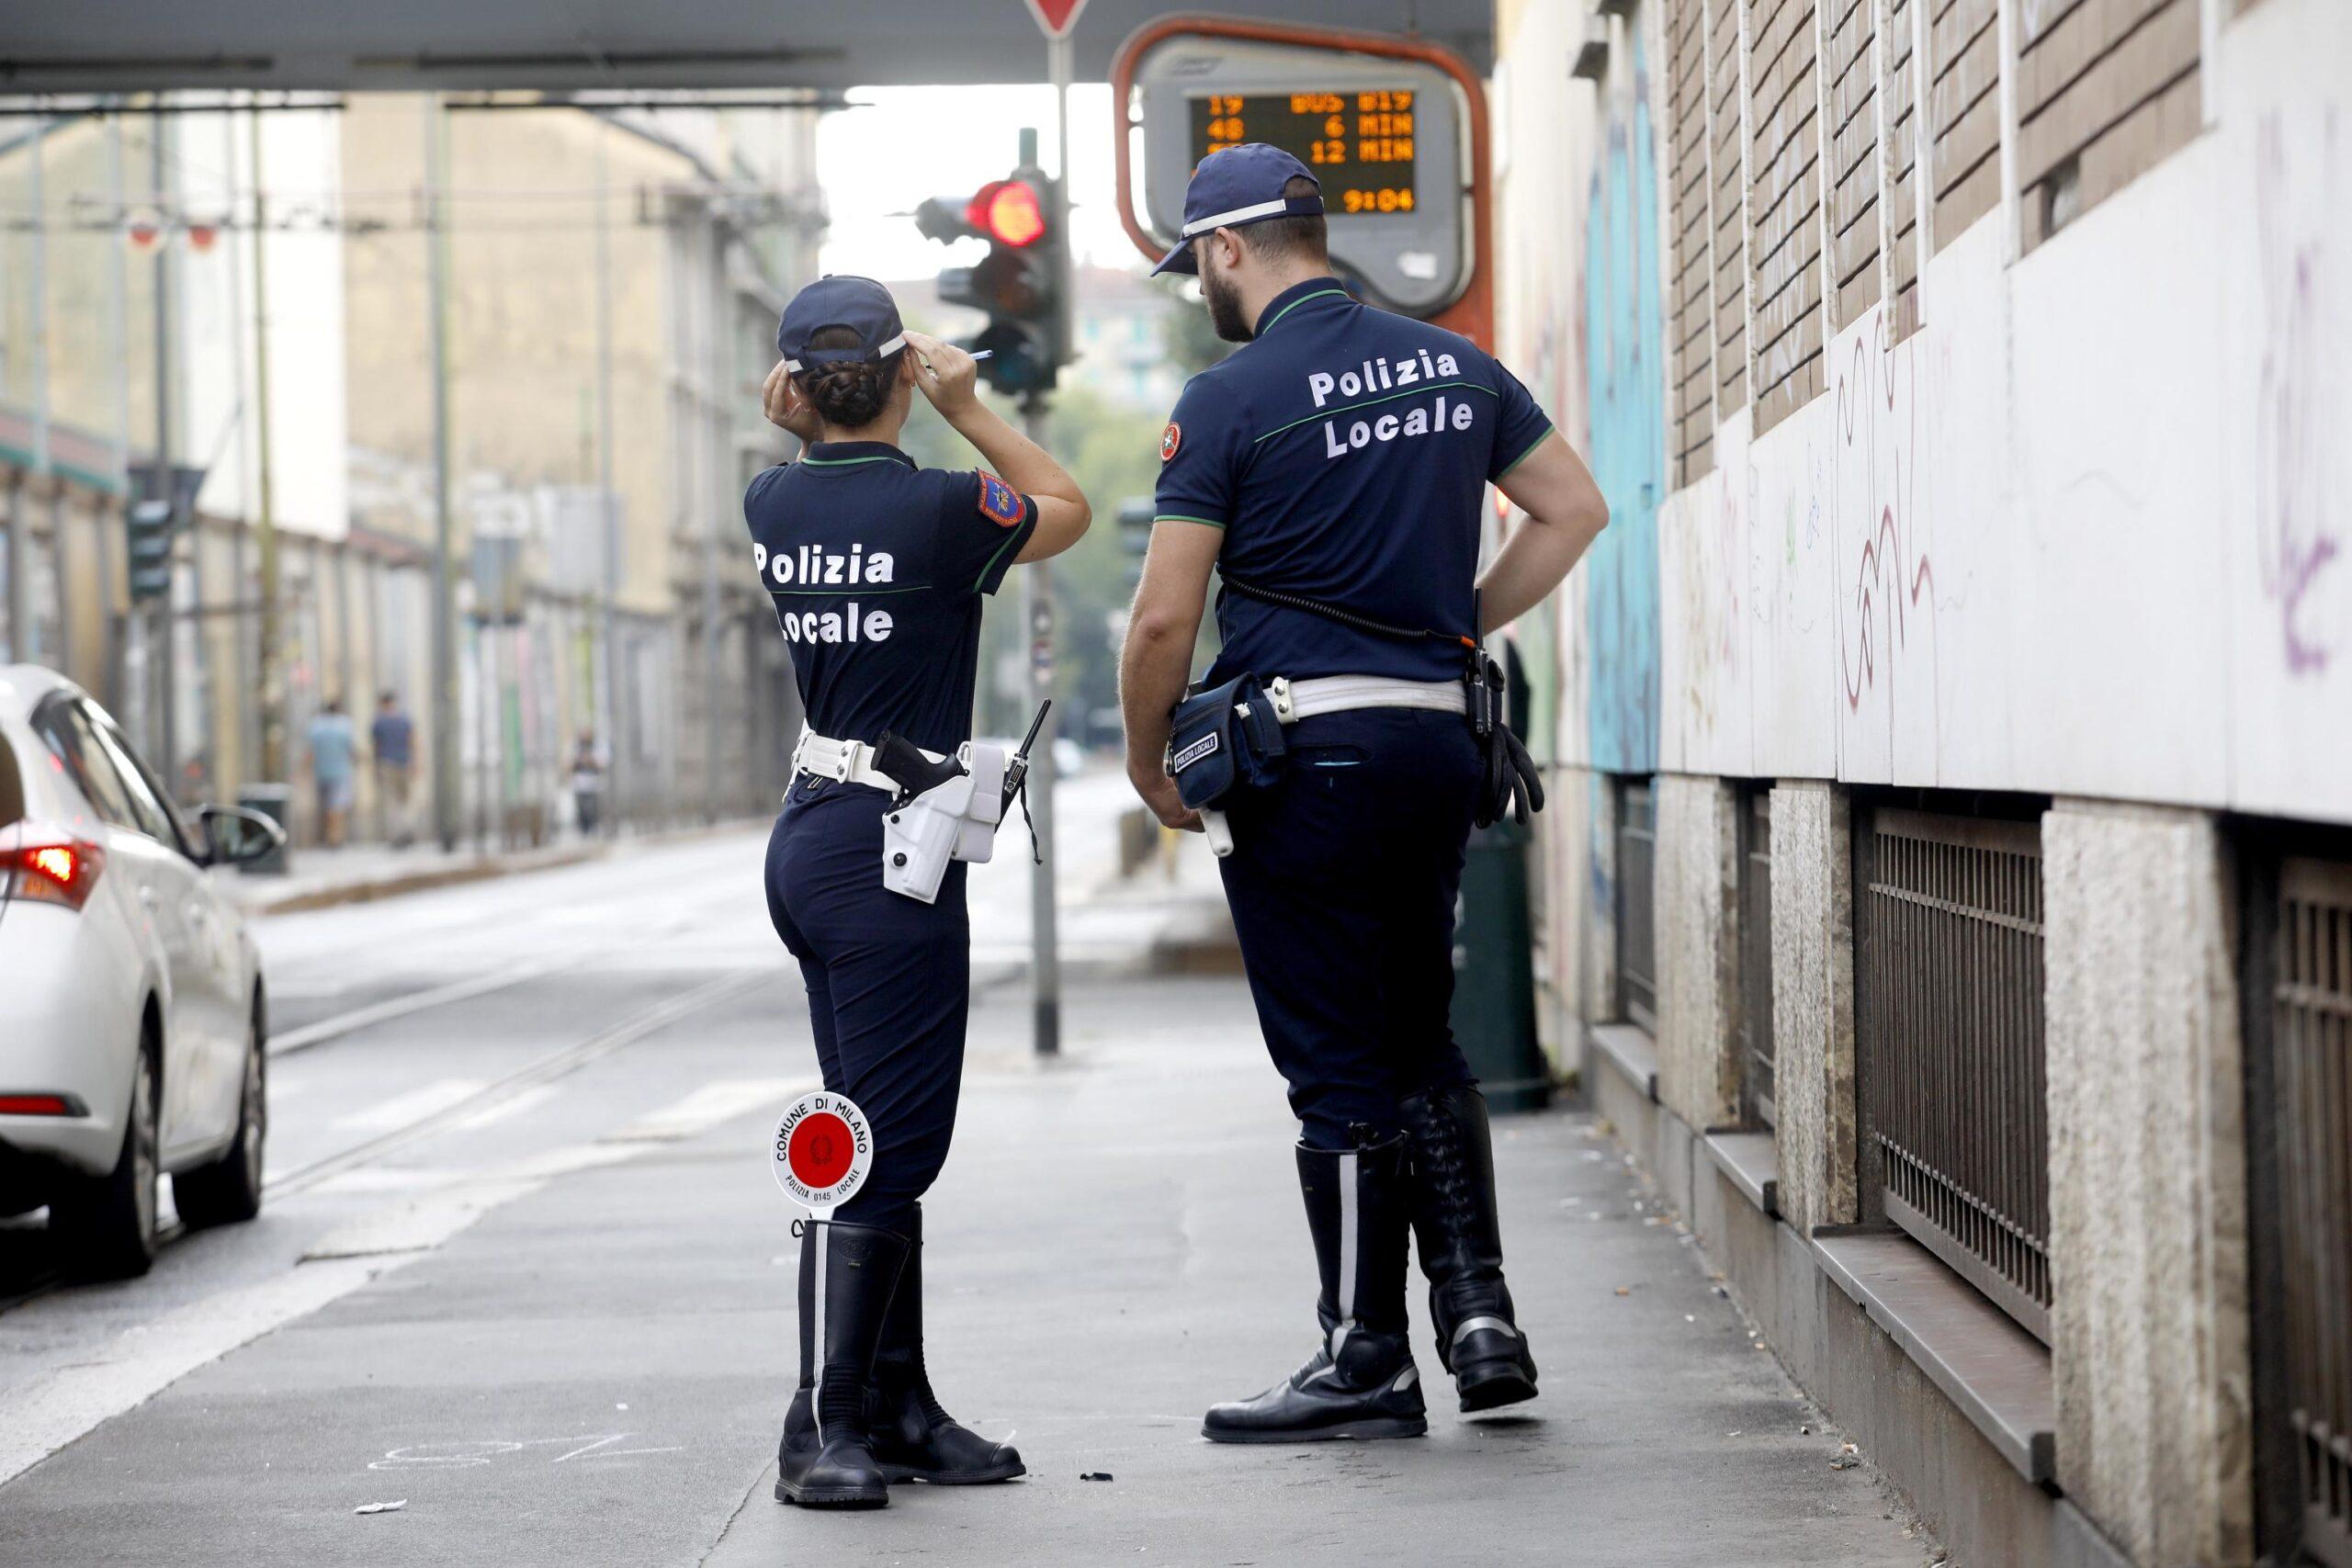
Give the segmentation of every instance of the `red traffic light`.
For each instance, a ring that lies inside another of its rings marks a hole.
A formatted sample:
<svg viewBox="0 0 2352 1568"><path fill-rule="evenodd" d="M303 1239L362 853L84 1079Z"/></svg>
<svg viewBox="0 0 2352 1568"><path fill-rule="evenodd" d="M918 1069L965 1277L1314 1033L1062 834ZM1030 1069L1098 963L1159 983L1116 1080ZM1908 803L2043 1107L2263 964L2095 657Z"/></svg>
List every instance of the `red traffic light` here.
<svg viewBox="0 0 2352 1568"><path fill-rule="evenodd" d="M965 210L967 222L1000 243L1017 248L1027 247L1044 237L1047 226L1038 190L1024 180L1010 179L990 182L977 192Z"/></svg>

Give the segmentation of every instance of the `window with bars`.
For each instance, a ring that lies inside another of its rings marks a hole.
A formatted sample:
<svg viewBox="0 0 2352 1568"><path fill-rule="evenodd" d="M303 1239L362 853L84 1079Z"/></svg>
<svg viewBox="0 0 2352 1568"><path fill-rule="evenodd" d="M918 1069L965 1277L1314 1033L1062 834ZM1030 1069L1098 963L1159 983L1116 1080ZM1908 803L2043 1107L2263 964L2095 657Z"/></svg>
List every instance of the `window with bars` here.
<svg viewBox="0 0 2352 1568"><path fill-rule="evenodd" d="M1755 425L1758 434L1824 389L1821 243L1822 171L1815 0L1748 0L1750 109L1748 119L1748 264L1754 295Z"/></svg>
<svg viewBox="0 0 2352 1568"><path fill-rule="evenodd" d="M1627 1020L1655 1033L1657 978L1654 907L1655 807L1651 778L1622 778L1617 785L1616 946L1616 963L1621 1010Z"/></svg>
<svg viewBox="0 0 2352 1568"><path fill-rule="evenodd" d="M1770 790L1768 784L1758 784L1743 790L1738 809L1738 867L1737 871L1739 984L1737 1038L1742 1123L1748 1125L1777 1126L1774 1078Z"/></svg>
<svg viewBox="0 0 2352 1568"><path fill-rule="evenodd" d="M2049 1198L2043 1010L2042 888L2039 820L1873 807L1857 812L1855 883L1857 1059L1862 1127L1861 1172L1866 1211L1906 1230L2040 1339L2050 1339Z"/></svg>
<svg viewBox="0 0 2352 1568"><path fill-rule="evenodd" d="M1712 152L1713 249L1714 372L1718 420L1747 404L1747 321L1748 278L1745 238L1745 190L1740 14L1747 0L1706 0L1708 131Z"/></svg>
<svg viewBox="0 0 2352 1568"><path fill-rule="evenodd" d="M2261 858L2246 908L2246 1020L2248 1039L2250 1189L2256 1281L2256 1341L2265 1561L2292 1562L2296 1552L2334 1568L2352 1568L2352 853L2323 859L2300 852Z"/></svg>
<svg viewBox="0 0 2352 1568"><path fill-rule="evenodd" d="M1879 115L1876 48L1876 0L1826 0L1828 54L1826 69L1829 123L1830 260L1834 288L1834 319L1839 326L1850 323L1881 299Z"/></svg>
<svg viewBox="0 0 2352 1568"><path fill-rule="evenodd" d="M2049 4L2021 7L2018 19L2018 107L2021 241L2028 250L2192 138L2200 125L2200 8L2197 0L2052 0Z"/></svg>
<svg viewBox="0 0 2352 1568"><path fill-rule="evenodd" d="M1932 134L1933 224L1937 241L1947 243L1996 206L2000 193L1997 0L1917 0L1929 7L1929 121Z"/></svg>
<svg viewBox="0 0 2352 1568"><path fill-rule="evenodd" d="M1712 188L1709 177L1705 7L1702 0L1668 0L1665 15L1668 56L1668 143L1672 252L1668 332L1674 367L1672 395L1674 487L1687 484L1712 469L1714 413L1713 319L1711 292Z"/></svg>

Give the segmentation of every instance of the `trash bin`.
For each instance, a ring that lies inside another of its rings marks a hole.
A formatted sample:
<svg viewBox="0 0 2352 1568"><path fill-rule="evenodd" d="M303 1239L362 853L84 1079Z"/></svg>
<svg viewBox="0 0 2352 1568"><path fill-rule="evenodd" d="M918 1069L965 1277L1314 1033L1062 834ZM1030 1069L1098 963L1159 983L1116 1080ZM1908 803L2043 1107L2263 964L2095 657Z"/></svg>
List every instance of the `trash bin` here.
<svg viewBox="0 0 2352 1568"><path fill-rule="evenodd" d="M281 784L257 783L245 785L239 791L238 805L268 817L288 834L288 841L267 854L241 863L238 870L247 875L284 875L290 873L291 786Z"/></svg>
<svg viewBox="0 0 2352 1568"><path fill-rule="evenodd" d="M1450 1018L1454 1035L1492 1110L1500 1111L1539 1109L1549 1100L1551 1079L1536 1037L1527 855L1532 831L1508 819L1472 833L1458 898L1453 963L1456 980Z"/></svg>

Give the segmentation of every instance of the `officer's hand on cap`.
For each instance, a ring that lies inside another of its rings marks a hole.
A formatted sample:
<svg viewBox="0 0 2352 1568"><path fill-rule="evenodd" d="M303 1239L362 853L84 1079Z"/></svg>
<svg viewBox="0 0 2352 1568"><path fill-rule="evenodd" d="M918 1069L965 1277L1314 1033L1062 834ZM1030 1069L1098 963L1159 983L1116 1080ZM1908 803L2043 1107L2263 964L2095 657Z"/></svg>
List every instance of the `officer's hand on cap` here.
<svg viewBox="0 0 2352 1568"><path fill-rule="evenodd" d="M807 444L818 440L822 431L818 414L787 371L785 362L780 360L768 374L763 388L763 412L769 421Z"/></svg>
<svg viewBox="0 0 2352 1568"><path fill-rule="evenodd" d="M976 405L977 362L963 349L925 333L910 331L904 333L910 349L915 355L915 384L941 414L952 416Z"/></svg>

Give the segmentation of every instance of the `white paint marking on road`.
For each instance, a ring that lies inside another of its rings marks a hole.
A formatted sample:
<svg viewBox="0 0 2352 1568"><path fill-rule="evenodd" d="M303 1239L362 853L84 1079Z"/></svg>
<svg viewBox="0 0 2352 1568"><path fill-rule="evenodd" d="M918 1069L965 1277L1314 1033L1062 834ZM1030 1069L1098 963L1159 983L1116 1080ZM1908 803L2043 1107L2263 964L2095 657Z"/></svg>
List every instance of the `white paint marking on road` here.
<svg viewBox="0 0 2352 1568"><path fill-rule="evenodd" d="M475 1096L486 1087L482 1079L444 1077L358 1111L336 1118L333 1125L341 1130L382 1131L422 1121Z"/></svg>
<svg viewBox="0 0 2352 1568"><path fill-rule="evenodd" d="M818 1087L802 1080L777 1078L720 1080L707 1084L671 1105L645 1116L604 1139L608 1142L668 1142L693 1136L720 1123L782 1102L805 1089Z"/></svg>
<svg viewBox="0 0 2352 1568"><path fill-rule="evenodd" d="M74 1363L0 1395L0 1487L104 1422L146 1401L194 1371L393 1271L445 1242L498 1205L537 1190L557 1176L626 1161L643 1152L645 1145L557 1148L365 1216L310 1250L314 1260L254 1285L206 1296L115 1337L102 1359ZM503 1082L517 1085L541 1074L558 1074L649 1034L764 976L756 973L714 982L670 1000ZM401 1137L390 1134L272 1183L271 1192L322 1184Z"/></svg>
<svg viewBox="0 0 2352 1568"><path fill-rule="evenodd" d="M65 1367L40 1382L0 1399L0 1484L9 1481L104 1421L145 1401L185 1375L279 1325L319 1310L384 1271L393 1263L353 1258L295 1269L265 1282L192 1302L141 1329L115 1338L106 1359Z"/></svg>
<svg viewBox="0 0 2352 1568"><path fill-rule="evenodd" d="M473 1131L482 1129L537 1110L557 1097L560 1090L555 1084L542 1084L461 1118L452 1124L452 1131Z"/></svg>

